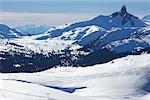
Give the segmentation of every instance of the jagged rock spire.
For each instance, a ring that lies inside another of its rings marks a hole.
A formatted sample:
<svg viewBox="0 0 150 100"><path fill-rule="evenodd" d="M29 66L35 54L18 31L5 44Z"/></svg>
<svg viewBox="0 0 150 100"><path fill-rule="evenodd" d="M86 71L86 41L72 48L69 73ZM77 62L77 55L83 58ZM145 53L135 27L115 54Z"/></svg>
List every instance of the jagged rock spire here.
<svg viewBox="0 0 150 100"><path fill-rule="evenodd" d="M126 7L124 4L121 9L122 14L123 13L126 13L127 12Z"/></svg>

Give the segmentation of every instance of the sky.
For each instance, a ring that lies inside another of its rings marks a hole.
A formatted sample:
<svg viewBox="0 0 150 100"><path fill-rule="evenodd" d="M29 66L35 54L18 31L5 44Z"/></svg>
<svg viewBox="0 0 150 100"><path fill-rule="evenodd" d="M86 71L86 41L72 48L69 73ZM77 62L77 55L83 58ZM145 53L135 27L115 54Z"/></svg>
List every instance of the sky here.
<svg viewBox="0 0 150 100"><path fill-rule="evenodd" d="M124 3L127 7L128 12L133 14L141 18L146 15L150 15L150 0L0 0L0 23L2 23L13 27L25 24L39 24L37 25L43 24L53 26L69 23L77 22L91 19L99 15L109 15L116 11L119 11Z"/></svg>

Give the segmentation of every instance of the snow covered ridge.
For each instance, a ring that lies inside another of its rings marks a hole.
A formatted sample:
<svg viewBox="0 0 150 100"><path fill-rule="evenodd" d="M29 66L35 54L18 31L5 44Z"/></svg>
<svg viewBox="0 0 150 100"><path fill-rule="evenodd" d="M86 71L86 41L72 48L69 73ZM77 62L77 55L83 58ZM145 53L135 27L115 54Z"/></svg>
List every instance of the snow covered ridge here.
<svg viewBox="0 0 150 100"><path fill-rule="evenodd" d="M143 20L143 21L148 22L150 22L150 15L148 15L144 17Z"/></svg>
<svg viewBox="0 0 150 100"><path fill-rule="evenodd" d="M4 39L0 39L0 47L1 65L1 72L34 72L41 71L57 66L76 66L74 67L83 66L81 67L89 66L101 63L105 63L114 59L122 57L129 55L138 55L144 52L150 53L150 26L145 23L137 17L127 12L126 6L123 6L121 10L110 15L106 16L99 16L88 21L70 24L62 26L50 28L50 29L42 34L31 36L23 36L18 38ZM15 67L14 65L18 65L20 67Z"/></svg>
<svg viewBox="0 0 150 100"><path fill-rule="evenodd" d="M24 73L2 74L1 72L0 87L0 98L3 98L5 100L149 100L150 94L149 95L150 88L149 86L150 82L149 77L150 79L150 54L145 54L134 56L129 56L117 59L104 64L98 64L93 66L85 67L62 67L58 66L57 68L53 68L42 72L34 73Z"/></svg>
<svg viewBox="0 0 150 100"><path fill-rule="evenodd" d="M31 24L27 25L29 24L20 26L14 28L10 28L9 26L2 24L0 24L0 39L4 39L17 38L22 36L26 36L35 35L41 34L48 30L50 27L45 25L38 25L40 26L34 25L29 25Z"/></svg>
<svg viewBox="0 0 150 100"><path fill-rule="evenodd" d="M150 25L150 15L148 15L144 17L143 18L142 20L146 23Z"/></svg>
<svg viewBox="0 0 150 100"><path fill-rule="evenodd" d="M121 10L122 11L116 12L108 16L105 16L101 15L92 19L92 20L87 21L83 22L76 23L67 25L63 27L58 27L50 29L47 33L51 34L50 35L50 37L56 37L61 35L65 32L73 30L80 27L84 27L94 25L104 28L109 30L113 28L118 28L131 27L129 28L138 27L144 27L148 25L145 23L137 17L133 15L128 13L125 6L123 6Z"/></svg>
<svg viewBox="0 0 150 100"><path fill-rule="evenodd" d="M25 34L24 33L19 31L15 29L13 29L5 25L1 24L0 25L0 39L11 38L16 38L17 37L27 35Z"/></svg>

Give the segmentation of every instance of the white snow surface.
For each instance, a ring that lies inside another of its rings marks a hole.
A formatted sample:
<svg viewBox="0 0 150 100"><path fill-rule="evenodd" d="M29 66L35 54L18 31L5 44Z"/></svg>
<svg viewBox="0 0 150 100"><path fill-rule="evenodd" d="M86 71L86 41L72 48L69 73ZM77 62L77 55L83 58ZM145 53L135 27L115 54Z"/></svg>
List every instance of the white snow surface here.
<svg viewBox="0 0 150 100"><path fill-rule="evenodd" d="M133 56L129 56L122 58L117 59L104 64L102 64L81 68L83 67L72 68L74 67L59 67L50 69L42 72L32 73L20 73L2 74L1 72L0 79L0 96L1 100L150 100L150 95L145 91L140 88L145 85L149 81L144 77L148 77L150 74L148 73L150 66L150 54L143 54L141 55ZM60 90L48 87L49 86L66 88L77 87L87 87L82 89L78 89L72 93L65 92Z"/></svg>
<svg viewBox="0 0 150 100"><path fill-rule="evenodd" d="M92 47L99 49L106 47L111 50L113 51L122 53L123 52L133 52L137 50L137 48L146 48L150 47L150 27L144 27L139 29L135 28L125 28L123 29L119 28L115 28L110 30L106 30L98 26L92 25L94 26L79 27L67 32L65 32L60 36L52 38L37 40L37 38L42 37L44 37L50 35L46 33L34 36L23 36L19 38L7 39L0 39L0 51L9 52L11 53L12 51L20 53L22 52L23 53L30 54L32 50L35 53L47 55L49 53L55 52L56 53L61 53L61 50L66 50L64 49L69 48L75 51L76 50L83 47L88 44L90 44L92 49ZM17 45L12 45L12 44L16 44Z"/></svg>
<svg viewBox="0 0 150 100"><path fill-rule="evenodd" d="M67 40L69 41L67 41L58 39L54 39L40 40L36 40L34 39L36 36L31 37L25 36L24 37L11 39L0 39L0 51L8 52L12 51L10 52L14 51L20 53L22 53L20 52L30 54L32 50L35 53L47 55L49 53L53 52L53 51L58 53L62 50L63 50L69 46L74 42L72 41ZM12 45L12 43L15 44L17 45ZM18 45L20 46L15 46Z"/></svg>

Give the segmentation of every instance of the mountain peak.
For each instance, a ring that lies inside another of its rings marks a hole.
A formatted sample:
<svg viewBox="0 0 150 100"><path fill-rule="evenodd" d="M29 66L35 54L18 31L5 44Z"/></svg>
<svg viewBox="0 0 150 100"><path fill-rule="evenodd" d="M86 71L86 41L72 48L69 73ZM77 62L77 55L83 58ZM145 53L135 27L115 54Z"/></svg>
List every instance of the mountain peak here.
<svg viewBox="0 0 150 100"><path fill-rule="evenodd" d="M124 4L119 12L116 12L111 15L114 17L115 17L119 15L123 17L128 17L132 16L132 15L128 13L125 5Z"/></svg>
<svg viewBox="0 0 150 100"><path fill-rule="evenodd" d="M126 7L124 4L121 9L122 14L123 13L126 13L127 12Z"/></svg>

